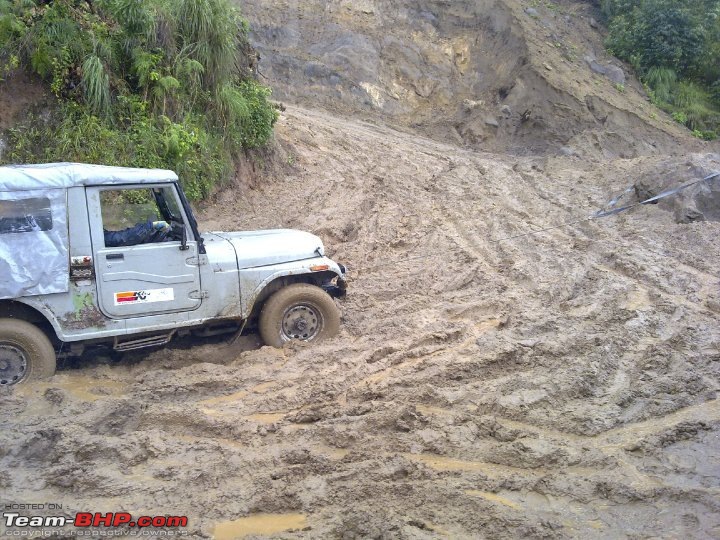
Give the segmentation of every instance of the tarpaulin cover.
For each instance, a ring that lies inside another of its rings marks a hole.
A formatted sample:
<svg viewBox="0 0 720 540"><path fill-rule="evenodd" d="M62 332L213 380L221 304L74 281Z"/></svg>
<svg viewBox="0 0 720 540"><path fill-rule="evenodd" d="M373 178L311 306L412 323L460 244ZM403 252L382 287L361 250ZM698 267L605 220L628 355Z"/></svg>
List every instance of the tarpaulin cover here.
<svg viewBox="0 0 720 540"><path fill-rule="evenodd" d="M54 164L26 165L16 165L0 167L0 191L8 191L75 187L77 186L164 182L174 182L179 179L174 172L167 170L130 168L74 163L56 163Z"/></svg>
<svg viewBox="0 0 720 540"><path fill-rule="evenodd" d="M177 175L171 171L127 168L67 163L56 164L9 166L0 167L0 299L9 299L21 297L67 292L69 288L69 245L66 189L72 187L96 185L139 184L177 181Z"/></svg>
<svg viewBox="0 0 720 540"><path fill-rule="evenodd" d="M69 288L69 249L66 196L66 189L48 189L17 192L0 192L0 299L9 299L27 296L67 292Z"/></svg>

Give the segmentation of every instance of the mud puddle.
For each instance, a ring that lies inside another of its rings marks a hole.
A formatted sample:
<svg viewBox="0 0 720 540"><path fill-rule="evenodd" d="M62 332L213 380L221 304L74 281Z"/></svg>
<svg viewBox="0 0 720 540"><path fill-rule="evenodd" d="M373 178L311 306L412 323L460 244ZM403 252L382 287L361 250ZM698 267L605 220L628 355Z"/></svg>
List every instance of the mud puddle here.
<svg viewBox="0 0 720 540"><path fill-rule="evenodd" d="M232 540L244 538L248 536L268 536L287 531L294 530L301 530L307 527L307 517L301 514L259 514L217 524L214 529L213 533L215 540Z"/></svg>

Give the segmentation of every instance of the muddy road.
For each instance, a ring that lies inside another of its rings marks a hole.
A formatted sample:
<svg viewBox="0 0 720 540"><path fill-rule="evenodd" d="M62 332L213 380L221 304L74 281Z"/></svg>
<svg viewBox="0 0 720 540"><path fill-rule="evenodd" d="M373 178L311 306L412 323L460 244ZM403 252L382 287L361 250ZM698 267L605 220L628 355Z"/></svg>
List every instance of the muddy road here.
<svg viewBox="0 0 720 540"><path fill-rule="evenodd" d="M652 157L596 163L571 158L512 158L467 151L429 139L291 106L278 126L283 171L274 176L271 163L254 163L267 171L265 182L226 188L199 214L204 230L289 227L309 230L323 237L330 255L350 268L349 296L340 303L344 323L339 337L314 347L262 348L252 334L230 346L218 340L128 356L116 363L101 358L68 366L47 383L9 390L0 395L0 489L3 504L60 503L67 514L79 511L189 516L189 535L200 538L272 537L293 538L497 538L720 537L720 407L717 396L720 361L720 246L718 221L679 224L669 204L643 206L627 213L509 239L593 214L638 177L672 169L679 183L720 165L718 154L694 154L667 163Z"/></svg>

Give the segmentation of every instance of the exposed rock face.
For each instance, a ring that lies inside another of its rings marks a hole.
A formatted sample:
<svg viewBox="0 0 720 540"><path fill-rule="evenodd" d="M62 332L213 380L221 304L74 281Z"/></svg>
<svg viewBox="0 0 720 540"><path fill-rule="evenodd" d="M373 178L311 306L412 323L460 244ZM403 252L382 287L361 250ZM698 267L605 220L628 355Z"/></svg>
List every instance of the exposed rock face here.
<svg viewBox="0 0 720 540"><path fill-rule="evenodd" d="M321 107L331 112L373 119L443 141L484 150L528 154L556 153L562 146L574 146L582 157L630 157L677 150L676 137L683 137L683 131L671 122L656 120L639 84L630 82L626 91L617 87L627 83L624 71L603 58L602 34L587 31L592 6L581 2L562 2L562 9L530 8L516 0L368 0L353 2L346 0L246 0L241 7L251 23L251 41L261 54L260 72L274 88L276 99L306 106ZM486 121L504 107L513 112L491 122Z"/></svg>

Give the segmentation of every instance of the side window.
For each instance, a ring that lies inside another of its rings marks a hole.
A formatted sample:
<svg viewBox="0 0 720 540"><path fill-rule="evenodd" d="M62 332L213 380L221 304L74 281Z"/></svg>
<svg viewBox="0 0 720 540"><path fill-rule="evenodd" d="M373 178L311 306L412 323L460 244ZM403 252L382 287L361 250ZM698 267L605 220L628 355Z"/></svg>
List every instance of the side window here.
<svg viewBox="0 0 720 540"><path fill-rule="evenodd" d="M48 231L53 229L53 223L50 200L47 198L26 198L28 199L8 200L4 200L0 201L0 234L22 233L27 232Z"/></svg>
<svg viewBox="0 0 720 540"><path fill-rule="evenodd" d="M174 228L182 224L181 214L172 188L163 187L161 188L145 188L104 190L100 192L100 200L105 243L106 247L115 247L180 240Z"/></svg>

